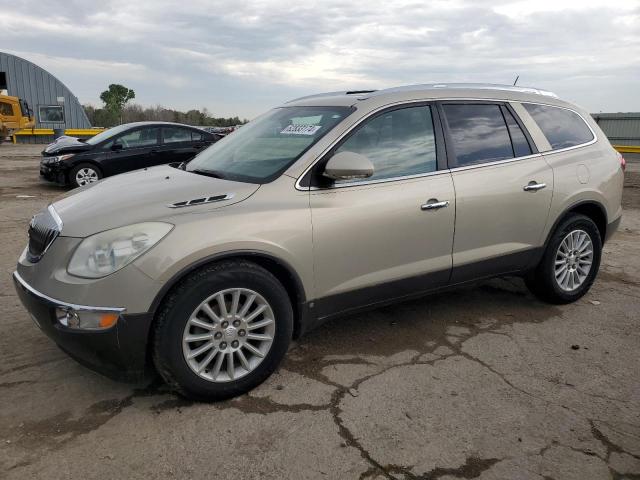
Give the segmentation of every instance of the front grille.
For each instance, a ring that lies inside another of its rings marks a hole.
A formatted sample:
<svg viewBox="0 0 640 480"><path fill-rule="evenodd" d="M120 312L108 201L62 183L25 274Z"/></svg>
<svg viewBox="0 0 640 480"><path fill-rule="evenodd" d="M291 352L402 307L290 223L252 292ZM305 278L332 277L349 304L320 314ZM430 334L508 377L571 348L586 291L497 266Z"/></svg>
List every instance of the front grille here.
<svg viewBox="0 0 640 480"><path fill-rule="evenodd" d="M40 260L44 254L60 233L62 226L60 221L52 206L35 215L30 222L28 233L29 238L28 249L28 260L34 263Z"/></svg>

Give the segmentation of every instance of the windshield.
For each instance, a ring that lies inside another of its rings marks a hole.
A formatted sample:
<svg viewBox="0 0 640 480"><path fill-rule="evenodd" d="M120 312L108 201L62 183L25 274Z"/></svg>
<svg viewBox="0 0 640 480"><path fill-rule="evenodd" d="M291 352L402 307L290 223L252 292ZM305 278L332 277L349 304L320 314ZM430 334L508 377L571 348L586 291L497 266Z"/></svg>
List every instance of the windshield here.
<svg viewBox="0 0 640 480"><path fill-rule="evenodd" d="M84 142L91 145L95 145L103 141L108 139L117 134L131 127L128 123L120 126L113 127L103 131L92 137L88 139Z"/></svg>
<svg viewBox="0 0 640 480"><path fill-rule="evenodd" d="M283 107L270 111L219 141L195 157L186 167L187 171L213 174L226 179L254 183L266 183L276 178L314 144L352 111L351 107Z"/></svg>

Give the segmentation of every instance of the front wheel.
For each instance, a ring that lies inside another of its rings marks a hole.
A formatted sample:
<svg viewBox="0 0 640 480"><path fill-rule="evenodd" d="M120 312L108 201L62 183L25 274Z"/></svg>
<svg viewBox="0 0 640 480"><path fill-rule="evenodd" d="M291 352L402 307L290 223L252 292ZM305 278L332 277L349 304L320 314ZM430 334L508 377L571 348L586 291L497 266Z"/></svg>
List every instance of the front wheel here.
<svg viewBox="0 0 640 480"><path fill-rule="evenodd" d="M293 331L293 313L288 294L276 278L260 266L244 261L226 261L203 268L185 279L167 298L160 309L154 331L153 357L157 370L171 388L184 396L199 400L220 400L244 393L263 382L277 368L287 351Z"/></svg>
<svg viewBox="0 0 640 480"><path fill-rule="evenodd" d="M560 304L573 302L582 297L590 288L597 274L600 263L602 248L602 242L598 228L590 218L579 214L574 214L567 218L558 226L550 239L542 259L536 269L525 278L526 283L530 290L541 299L553 303Z"/></svg>
<svg viewBox="0 0 640 480"><path fill-rule="evenodd" d="M87 185L91 183L95 183L103 177L101 170L96 166L90 163L81 163L72 169L69 176L71 182L74 187L79 187Z"/></svg>

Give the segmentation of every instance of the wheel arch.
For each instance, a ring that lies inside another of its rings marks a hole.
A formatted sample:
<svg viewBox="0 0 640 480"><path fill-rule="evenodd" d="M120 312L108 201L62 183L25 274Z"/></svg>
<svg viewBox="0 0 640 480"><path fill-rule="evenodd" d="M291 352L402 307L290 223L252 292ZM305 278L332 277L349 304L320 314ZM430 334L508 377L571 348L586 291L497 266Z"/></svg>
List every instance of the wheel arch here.
<svg viewBox="0 0 640 480"><path fill-rule="evenodd" d="M264 268L276 277L282 284L289 296L294 313L294 338L299 337L304 330L307 315L306 308L306 294L301 278L289 263L269 253L255 250L240 250L221 253L205 257L181 269L170 278L156 295L149 310L154 321L158 308L166 297L182 280L195 271L206 266L226 260L245 260L256 264ZM154 329L150 328L150 332Z"/></svg>
<svg viewBox="0 0 640 480"><path fill-rule="evenodd" d="M608 220L606 209L603 204L595 200L582 200L568 206L557 218L549 232L545 241L544 247L546 248L552 236L560 223L572 214L581 214L586 216L593 220L597 227L600 234L602 243L604 244L607 232Z"/></svg>

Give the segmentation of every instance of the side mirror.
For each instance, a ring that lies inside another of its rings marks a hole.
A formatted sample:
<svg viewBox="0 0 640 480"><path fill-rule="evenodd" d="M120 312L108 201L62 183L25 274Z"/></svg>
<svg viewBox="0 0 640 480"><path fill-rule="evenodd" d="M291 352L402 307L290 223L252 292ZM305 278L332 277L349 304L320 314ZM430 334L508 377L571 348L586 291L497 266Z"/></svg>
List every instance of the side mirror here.
<svg viewBox="0 0 640 480"><path fill-rule="evenodd" d="M123 145L119 143L114 143L111 148L112 151L119 151L123 149Z"/></svg>
<svg viewBox="0 0 640 480"><path fill-rule="evenodd" d="M323 174L324 176L334 180L346 180L367 178L373 175L374 171L374 167L370 160L365 156L354 152L344 151L336 154L330 158L325 167Z"/></svg>

